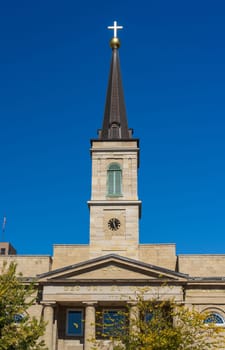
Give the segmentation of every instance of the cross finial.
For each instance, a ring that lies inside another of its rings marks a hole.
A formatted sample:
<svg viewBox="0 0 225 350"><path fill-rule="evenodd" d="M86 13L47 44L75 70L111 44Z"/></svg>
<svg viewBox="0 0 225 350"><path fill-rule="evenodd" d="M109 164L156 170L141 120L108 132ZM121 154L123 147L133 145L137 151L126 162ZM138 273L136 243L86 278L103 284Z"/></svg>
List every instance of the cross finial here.
<svg viewBox="0 0 225 350"><path fill-rule="evenodd" d="M114 38L117 38L117 30L119 29L123 29L123 26L117 26L117 21L114 21L114 22L113 26L109 26L106 28L114 30Z"/></svg>

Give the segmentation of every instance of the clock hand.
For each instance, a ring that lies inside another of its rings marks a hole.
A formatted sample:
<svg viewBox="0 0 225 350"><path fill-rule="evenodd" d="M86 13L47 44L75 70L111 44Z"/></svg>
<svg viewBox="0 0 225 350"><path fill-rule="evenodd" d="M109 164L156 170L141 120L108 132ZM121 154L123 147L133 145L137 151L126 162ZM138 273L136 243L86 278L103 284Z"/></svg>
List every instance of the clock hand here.
<svg viewBox="0 0 225 350"><path fill-rule="evenodd" d="M115 230L116 228L116 221L117 220L113 219L113 226Z"/></svg>

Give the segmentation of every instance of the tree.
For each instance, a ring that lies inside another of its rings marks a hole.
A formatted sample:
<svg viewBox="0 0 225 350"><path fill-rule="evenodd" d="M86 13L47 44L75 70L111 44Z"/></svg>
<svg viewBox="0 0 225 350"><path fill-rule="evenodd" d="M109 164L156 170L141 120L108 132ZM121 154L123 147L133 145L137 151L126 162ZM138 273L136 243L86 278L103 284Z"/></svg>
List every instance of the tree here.
<svg viewBox="0 0 225 350"><path fill-rule="evenodd" d="M170 300L159 301L155 299L146 301L143 294L139 294L132 306L128 306L126 310L118 311L116 319L114 316L106 318L104 323L102 323L102 315L100 322L97 320L98 337L111 340L111 345L110 349L117 350L209 350L224 349L225 341L224 330L213 323L206 324L204 320L209 316L205 313L200 313L194 309L190 309L182 305L179 305ZM93 340L93 349L101 349L101 342Z"/></svg>
<svg viewBox="0 0 225 350"><path fill-rule="evenodd" d="M28 311L31 306L36 302L36 291L33 283L24 283L21 275L17 276L16 273L16 263L12 263L8 266L4 265L2 274L0 276L0 350L40 350L46 349L44 341L39 339L44 333L45 329L45 324L42 319L40 321L34 317L30 317Z"/></svg>

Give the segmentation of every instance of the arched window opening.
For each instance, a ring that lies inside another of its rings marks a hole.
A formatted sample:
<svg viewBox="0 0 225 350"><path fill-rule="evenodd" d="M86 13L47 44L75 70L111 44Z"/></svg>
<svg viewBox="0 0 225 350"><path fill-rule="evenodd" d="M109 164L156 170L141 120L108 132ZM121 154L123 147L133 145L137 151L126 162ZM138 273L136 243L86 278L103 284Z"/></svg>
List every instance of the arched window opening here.
<svg viewBox="0 0 225 350"><path fill-rule="evenodd" d="M222 316L217 313L210 313L204 321L205 324L213 323L217 325L225 325L225 322Z"/></svg>
<svg viewBox="0 0 225 350"><path fill-rule="evenodd" d="M107 175L107 182L108 196L121 196L122 194L122 171L120 165L117 163L113 163L109 165Z"/></svg>

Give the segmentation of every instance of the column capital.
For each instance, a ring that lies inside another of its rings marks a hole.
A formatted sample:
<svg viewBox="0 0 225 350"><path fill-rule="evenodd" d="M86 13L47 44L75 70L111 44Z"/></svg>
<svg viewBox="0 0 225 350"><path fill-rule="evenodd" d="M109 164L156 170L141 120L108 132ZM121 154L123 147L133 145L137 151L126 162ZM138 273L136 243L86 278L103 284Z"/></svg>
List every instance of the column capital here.
<svg viewBox="0 0 225 350"><path fill-rule="evenodd" d="M56 301L43 301L45 300L42 301L39 303L45 307L50 306L51 307L55 307L56 305Z"/></svg>
<svg viewBox="0 0 225 350"><path fill-rule="evenodd" d="M96 301L83 301L82 304L86 306L94 306L98 304L98 302Z"/></svg>

